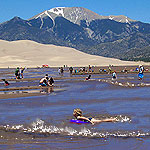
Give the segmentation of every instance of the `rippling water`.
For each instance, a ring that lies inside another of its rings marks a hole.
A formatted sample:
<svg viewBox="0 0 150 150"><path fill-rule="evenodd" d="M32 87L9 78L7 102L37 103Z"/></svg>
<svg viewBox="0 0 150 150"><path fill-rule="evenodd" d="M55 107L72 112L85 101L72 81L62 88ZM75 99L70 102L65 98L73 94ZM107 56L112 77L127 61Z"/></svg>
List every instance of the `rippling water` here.
<svg viewBox="0 0 150 150"><path fill-rule="evenodd" d="M22 98L17 98L4 100L0 99L0 149L75 149L81 149L122 150L148 150L150 146L150 85L150 74L147 73L142 81L139 81L136 74L122 74L118 75L118 79L115 81L111 79L111 75L93 75L91 81L86 81L79 79L58 80L54 83L61 85L64 90L59 91L55 91L49 94L38 96ZM83 124L81 125L70 123L70 119L74 118L72 115L74 107L82 109L85 116L98 118L100 119L113 117L117 118L117 122L96 124L97 125ZM42 70L32 70L26 71L25 77L40 77L47 72L54 77L58 76L56 69ZM38 85L38 81L35 82L13 83L9 86ZM5 78L10 78L10 73ZM65 76L69 76L69 74L65 72Z"/></svg>

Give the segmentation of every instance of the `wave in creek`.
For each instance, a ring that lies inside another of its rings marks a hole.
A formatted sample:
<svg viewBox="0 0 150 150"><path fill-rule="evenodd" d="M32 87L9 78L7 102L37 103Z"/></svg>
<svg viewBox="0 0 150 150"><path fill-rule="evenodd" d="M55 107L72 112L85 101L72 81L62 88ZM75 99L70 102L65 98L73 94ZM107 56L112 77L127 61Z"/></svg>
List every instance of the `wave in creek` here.
<svg viewBox="0 0 150 150"><path fill-rule="evenodd" d="M144 82L140 83L135 84L137 83L125 82L120 82L115 80L103 79L99 79L100 82L104 82L114 85L125 87L143 87L150 86L150 83L142 83Z"/></svg>
<svg viewBox="0 0 150 150"><path fill-rule="evenodd" d="M145 137L150 136L150 132L134 131L112 131L98 130L91 125L83 126L82 125L80 126L77 125L76 127L66 126L66 125L61 127L61 125L58 126L54 125L50 125L46 124L43 120L37 119L36 121L27 126L28 125L16 125L10 126L8 125L0 126L0 132L14 133L17 137L16 133L21 134L27 135L40 137L45 136L43 137L48 137L52 135L67 136L75 136L93 138L102 138L115 137L130 138ZM131 119L126 116L120 116L122 115L115 117L117 118L119 122L131 122ZM5 135L4 137L2 133L0 139L5 139Z"/></svg>

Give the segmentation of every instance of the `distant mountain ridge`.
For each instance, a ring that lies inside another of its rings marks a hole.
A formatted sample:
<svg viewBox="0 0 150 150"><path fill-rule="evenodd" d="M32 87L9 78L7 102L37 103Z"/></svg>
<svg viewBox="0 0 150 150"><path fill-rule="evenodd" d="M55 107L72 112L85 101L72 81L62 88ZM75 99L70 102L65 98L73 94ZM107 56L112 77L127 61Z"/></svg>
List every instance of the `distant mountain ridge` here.
<svg viewBox="0 0 150 150"><path fill-rule="evenodd" d="M27 20L24 20L18 17L13 18L9 21L0 24L0 39L5 40L11 41L18 40L32 40L40 43L47 44L53 44L57 45L62 46L72 47L87 53L92 54L108 57L111 57L128 60L141 60L150 61L150 56L145 56L145 54L149 54L150 48L149 50L150 40L150 24L139 22L122 15L118 16L102 16L95 13L85 8L79 7L56 7L38 14ZM136 51L138 51L139 57Z"/></svg>

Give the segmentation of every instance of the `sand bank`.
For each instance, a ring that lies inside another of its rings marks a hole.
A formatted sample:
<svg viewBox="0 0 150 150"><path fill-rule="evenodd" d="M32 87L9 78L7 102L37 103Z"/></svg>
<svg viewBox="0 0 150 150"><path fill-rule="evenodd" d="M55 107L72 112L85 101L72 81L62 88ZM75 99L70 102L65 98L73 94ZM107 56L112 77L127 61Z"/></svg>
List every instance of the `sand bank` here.
<svg viewBox="0 0 150 150"><path fill-rule="evenodd" d="M0 94L0 99L4 99L15 98L24 97L37 96L41 96L46 94L38 93L20 93L18 94Z"/></svg>
<svg viewBox="0 0 150 150"><path fill-rule="evenodd" d="M75 49L67 47L62 47L60 46L40 44L32 41L26 40L9 42L7 41L0 40L0 68L14 67L21 66L33 67L42 66L42 64L47 64L51 67L56 67L65 65L70 66L86 66L90 65L101 66L107 66L110 64L116 66L121 66L138 65L142 63L140 62L124 61L122 61L118 59L108 58L94 55L90 55L79 51ZM146 64L150 65L150 63L143 63L142 64Z"/></svg>

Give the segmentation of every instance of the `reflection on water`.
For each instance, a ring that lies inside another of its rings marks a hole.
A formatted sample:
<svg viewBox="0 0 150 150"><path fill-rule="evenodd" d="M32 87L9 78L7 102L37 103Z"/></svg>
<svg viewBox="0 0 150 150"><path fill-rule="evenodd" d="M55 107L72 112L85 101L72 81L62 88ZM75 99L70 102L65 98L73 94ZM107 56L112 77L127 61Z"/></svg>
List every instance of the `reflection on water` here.
<svg viewBox="0 0 150 150"><path fill-rule="evenodd" d="M54 86L49 86L51 87L43 88L41 86L40 90L40 93L50 93L54 92Z"/></svg>
<svg viewBox="0 0 150 150"><path fill-rule="evenodd" d="M41 96L31 97L16 98L4 100L0 100L0 145L2 145L2 149L22 149L20 148L32 149L100 149L104 150L109 149L114 150L118 149L125 150L133 150L138 149L143 150L148 150L150 145L150 85L150 74L147 73L142 81L139 81L136 74L122 74L118 75L118 79L113 81L111 79L111 75L93 75L91 81L84 81L84 79L62 79L55 82L56 85L60 85L61 88L54 88L51 92L56 94L46 94ZM70 123L70 121L73 117L72 113L74 108L81 108L86 116L102 119L113 117L117 119L117 122L103 123L94 125L88 124L81 124L81 125ZM15 83L12 83L11 87L20 86L28 86L27 82L19 82ZM40 88L36 90L31 90L13 91L5 92L8 94L12 92L40 92ZM38 81L30 82L29 85L34 86L38 86ZM42 73L38 70L34 71L40 76ZM56 70L48 70L53 72L51 74L57 74Z"/></svg>

